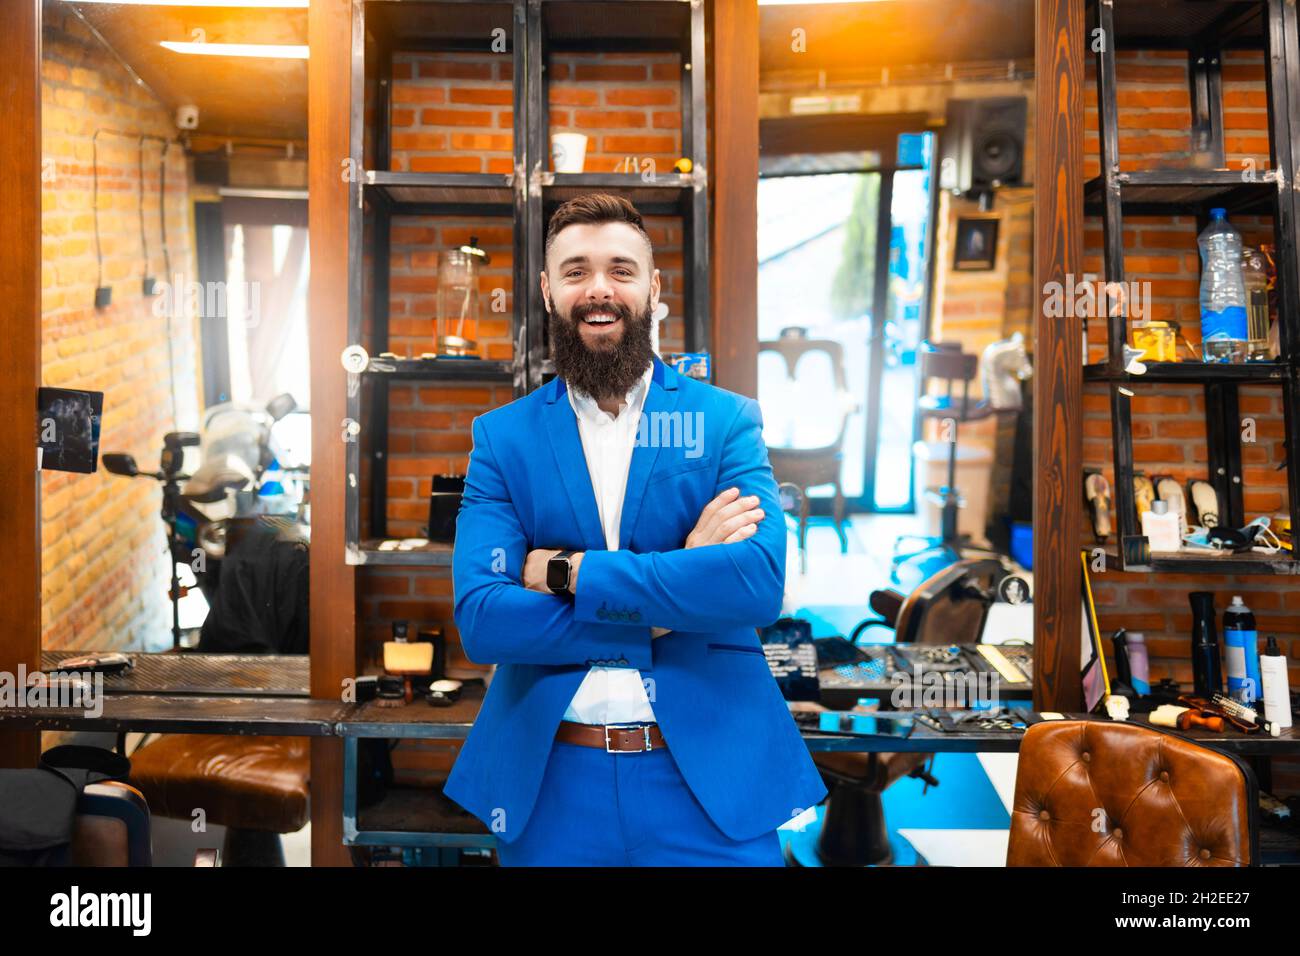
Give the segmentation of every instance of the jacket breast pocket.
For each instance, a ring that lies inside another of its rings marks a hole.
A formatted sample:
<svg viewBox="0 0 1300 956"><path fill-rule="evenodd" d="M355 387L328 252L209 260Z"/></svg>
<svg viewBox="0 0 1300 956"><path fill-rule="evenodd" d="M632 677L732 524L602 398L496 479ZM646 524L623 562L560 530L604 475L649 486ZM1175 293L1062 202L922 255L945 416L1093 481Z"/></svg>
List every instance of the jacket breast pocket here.
<svg viewBox="0 0 1300 956"><path fill-rule="evenodd" d="M656 469L650 478L649 483L653 484L674 479L680 476L692 474L701 470L711 468L713 464L711 456L704 456L699 458L678 460Z"/></svg>
<svg viewBox="0 0 1300 956"><path fill-rule="evenodd" d="M765 657L764 650L760 647L754 647L745 645L728 643L708 643L707 646L709 653L723 653L756 655L759 657Z"/></svg>

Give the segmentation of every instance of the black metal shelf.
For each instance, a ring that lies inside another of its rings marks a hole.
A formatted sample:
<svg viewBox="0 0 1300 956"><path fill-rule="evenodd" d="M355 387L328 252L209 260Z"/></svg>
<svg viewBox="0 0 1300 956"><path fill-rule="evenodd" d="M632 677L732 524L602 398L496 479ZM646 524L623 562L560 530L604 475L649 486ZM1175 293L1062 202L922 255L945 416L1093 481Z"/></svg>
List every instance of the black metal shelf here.
<svg viewBox="0 0 1300 956"><path fill-rule="evenodd" d="M439 207L480 207L484 214L512 215L514 200L514 174L456 173L417 173L394 171L366 170L364 186L367 196L376 196L385 203L394 215L409 215L447 211Z"/></svg>
<svg viewBox="0 0 1300 956"><path fill-rule="evenodd" d="M545 323L534 319L545 314L537 281L548 217L559 203L589 191L609 191L628 197L644 215L677 217L681 222L686 349L707 352L710 314L705 4L692 0L357 0L352 3L352 47L350 165L361 173L350 180L349 259L349 344L364 346L373 357L389 350L390 230L400 216L512 217L511 280L514 296L510 335L514 353L512 361L373 358L363 376L377 388L350 388L347 396L345 537L351 564L449 564L451 551L377 551L378 541L360 541L362 498L368 503L369 535L386 535L388 385L395 381L510 383L517 397L543 384L548 357ZM647 182L641 172L558 174L546 169L550 164L549 67L554 54L584 51L674 52L680 64L681 156L692 160L693 173L656 169ZM391 117L394 54L406 52L493 53L509 58L511 79L497 85L510 89L514 128L510 173L407 172L393 169ZM362 488L363 435L368 475Z"/></svg>
<svg viewBox="0 0 1300 956"><path fill-rule="evenodd" d="M347 549L346 556L348 565L417 566L444 567L450 566L452 561L452 545L432 542L423 546L406 550L379 550L380 539L367 539L360 542L359 547Z"/></svg>
<svg viewBox="0 0 1300 956"><path fill-rule="evenodd" d="M1142 374L1112 373L1106 363L1093 363L1084 366L1084 381L1133 383L1152 382L1198 384L1227 383L1256 384L1278 384L1287 380L1289 369L1287 364L1278 362L1235 364L1222 364L1195 362L1145 362L1146 372Z"/></svg>
<svg viewBox="0 0 1300 956"><path fill-rule="evenodd" d="M1271 555L1255 552L1218 555L1200 552L1170 552L1153 554L1149 563L1141 565L1125 565L1118 554L1107 552L1106 559L1108 569L1132 572L1181 573L1220 575L1224 574L1243 575L1300 575L1300 562L1286 552Z"/></svg>
<svg viewBox="0 0 1300 956"><path fill-rule="evenodd" d="M464 358L415 358L388 359L380 357L371 359L364 374L390 380L454 381L463 382L511 383L514 376L514 365L513 361Z"/></svg>
<svg viewBox="0 0 1300 956"><path fill-rule="evenodd" d="M513 0L420 0L420 2L389 2L372 4L366 18L367 30L389 49L407 52L486 52L492 49L495 30L504 30L505 52L513 52L514 39L512 28Z"/></svg>
<svg viewBox="0 0 1300 956"><path fill-rule="evenodd" d="M1272 211L1279 192L1275 171L1271 170L1256 171L1254 180L1246 180L1247 171L1243 169L1202 170L1189 168L1120 172L1114 176L1124 211L1133 214L1197 213L1220 205L1230 213L1242 214ZM1093 215L1101 214L1105 200L1106 180L1099 176L1088 180L1084 185L1085 211Z"/></svg>
<svg viewBox="0 0 1300 956"><path fill-rule="evenodd" d="M1262 49L1265 18L1263 5L1257 0L1143 0L1139 3L1116 3L1114 13L1115 41L1118 46L1136 49L1183 49L1214 44L1221 49Z"/></svg>
<svg viewBox="0 0 1300 956"><path fill-rule="evenodd" d="M1200 232L1212 207L1223 207L1231 213L1265 212L1271 216L1276 249L1278 318L1282 356L1274 362L1237 365L1194 362L1151 362L1141 376L1120 371L1131 327L1124 307L1104 316L1109 348L1107 362L1083 366L1084 381L1106 383L1110 407L1117 540L1140 536L1133 481L1135 470L1132 428L1132 402L1136 386L1149 382L1200 385L1204 389L1208 480L1218 495L1220 521L1233 528L1245 524L1239 386L1255 384L1282 386L1286 448L1300 449L1300 261L1296 238L1300 199L1290 186L1300 148L1300 29L1288 0L1196 0L1090 0L1088 26L1110 42L1095 45L1101 175L1084 185L1085 211L1101 214L1104 280L1125 284L1124 217L1130 215L1195 215ZM1116 61L1118 48L1178 49L1186 53L1191 123L1189 142L1210 168L1174 168L1121 172ZM1228 49L1263 48L1268 98L1269 157L1266 170L1229 169L1225 157L1221 54ZM1126 570L1203 574L1297 574L1300 566L1290 555L1181 553L1154 555L1149 563ZM1300 523L1300 469L1291 462L1286 476L1292 523ZM1111 567L1124 569L1122 550L1107 557Z"/></svg>
<svg viewBox="0 0 1300 956"><path fill-rule="evenodd" d="M687 0L540 0L541 24L550 50L607 52L628 51L642 52L671 51L689 53L693 4Z"/></svg>
<svg viewBox="0 0 1300 956"><path fill-rule="evenodd" d="M697 182L703 185L703 178L693 174L655 172L652 178L643 178L641 172L587 173L547 173L540 176L543 202L548 209L572 198L595 189L623 196L636 205L641 212L651 215L676 215L685 212Z"/></svg>

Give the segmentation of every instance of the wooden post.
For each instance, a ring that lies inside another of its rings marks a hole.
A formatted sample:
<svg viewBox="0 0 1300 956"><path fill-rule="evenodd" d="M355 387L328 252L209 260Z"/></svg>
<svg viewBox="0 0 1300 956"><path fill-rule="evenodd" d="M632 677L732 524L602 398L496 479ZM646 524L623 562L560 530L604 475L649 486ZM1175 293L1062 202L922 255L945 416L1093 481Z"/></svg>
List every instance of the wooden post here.
<svg viewBox="0 0 1300 956"><path fill-rule="evenodd" d="M710 117L709 179L713 194L710 252L714 381L724 388L757 398L757 193L759 136L758 113L759 65L759 14L757 0L728 0L711 4L713 22L708 32L713 52L707 57L712 74Z"/></svg>
<svg viewBox="0 0 1300 956"><path fill-rule="evenodd" d="M0 38L0 106L5 116L0 126L0 247L5 251L0 257L0 320L0 410L0 546L5 566L0 578L0 670L15 674L20 663L30 671L39 667L41 636L40 484L36 466L36 396L41 370L41 0L14 0L6 5ZM32 767L39 755L39 732L9 732L0 734L0 767Z"/></svg>
<svg viewBox="0 0 1300 956"><path fill-rule="evenodd" d="M1036 710L1076 711L1082 708L1080 669L1081 590L1080 531L1082 524L1082 328L1079 316L1048 317L1044 312L1047 282L1065 283L1067 274L1080 276L1082 262L1084 81L1085 22L1084 0L1038 0L1036 7L1036 79L1034 265L1036 296L1034 367L1034 626L1035 656L1033 699Z"/></svg>
<svg viewBox="0 0 1300 956"><path fill-rule="evenodd" d="M345 415L346 375L339 358L347 343L349 185L342 176L343 160L349 156L351 48L351 0L313 0L309 10L309 242L310 248L309 327L312 421L312 532L310 569L311 693L314 698L340 698L343 679L356 675L356 593L354 569L345 563L344 524L345 447L341 437ZM350 857L342 842L342 741L337 738L311 738L312 865L350 865Z"/></svg>

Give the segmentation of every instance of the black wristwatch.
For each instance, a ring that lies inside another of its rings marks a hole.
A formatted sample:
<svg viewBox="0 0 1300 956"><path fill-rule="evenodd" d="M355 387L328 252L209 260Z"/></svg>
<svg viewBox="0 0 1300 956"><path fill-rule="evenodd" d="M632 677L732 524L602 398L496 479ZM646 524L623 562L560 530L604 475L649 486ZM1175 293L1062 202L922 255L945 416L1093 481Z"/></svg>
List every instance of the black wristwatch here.
<svg viewBox="0 0 1300 956"><path fill-rule="evenodd" d="M569 584L572 568L570 557L574 552L569 549L558 553L549 559L547 566L546 585L556 595L569 595Z"/></svg>

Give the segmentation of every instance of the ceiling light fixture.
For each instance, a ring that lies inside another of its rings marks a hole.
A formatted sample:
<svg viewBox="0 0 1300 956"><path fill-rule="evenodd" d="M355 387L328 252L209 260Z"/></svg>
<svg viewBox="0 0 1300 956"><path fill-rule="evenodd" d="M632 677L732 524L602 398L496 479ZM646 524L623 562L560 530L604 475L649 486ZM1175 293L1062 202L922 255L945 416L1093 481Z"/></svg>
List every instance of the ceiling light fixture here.
<svg viewBox="0 0 1300 956"><path fill-rule="evenodd" d="M174 52L188 54L217 56L307 59L309 50L308 45L251 44L231 43L160 41L161 46Z"/></svg>

